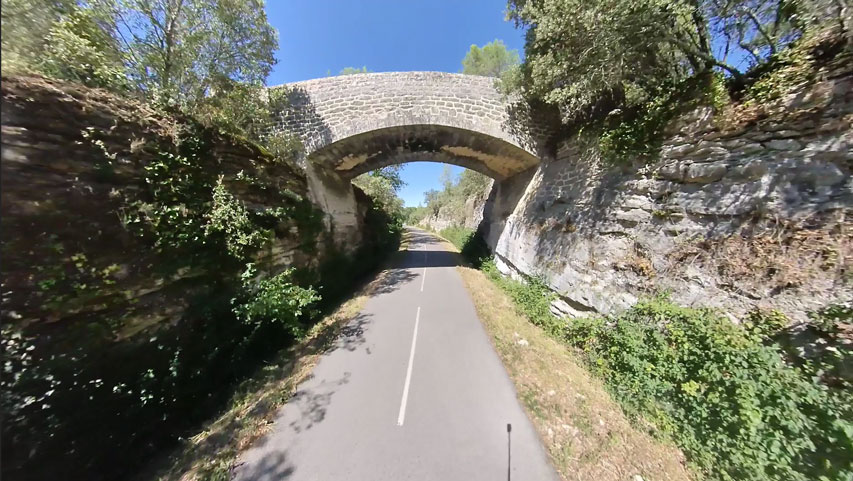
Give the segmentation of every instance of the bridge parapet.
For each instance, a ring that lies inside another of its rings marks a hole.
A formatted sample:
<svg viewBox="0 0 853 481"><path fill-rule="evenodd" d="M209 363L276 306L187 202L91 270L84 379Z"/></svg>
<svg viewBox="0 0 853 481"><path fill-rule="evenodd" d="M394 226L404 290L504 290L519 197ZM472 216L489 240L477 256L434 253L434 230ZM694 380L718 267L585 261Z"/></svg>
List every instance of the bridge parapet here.
<svg viewBox="0 0 853 481"><path fill-rule="evenodd" d="M505 178L537 165L545 129L538 127L518 102L511 102L497 89L493 78L440 72L390 72L349 75L303 81L276 87L288 89L289 108L282 113L275 129L293 132L302 140L309 160L349 177L386 165L419 160L432 160L462 165L498 178Z"/></svg>

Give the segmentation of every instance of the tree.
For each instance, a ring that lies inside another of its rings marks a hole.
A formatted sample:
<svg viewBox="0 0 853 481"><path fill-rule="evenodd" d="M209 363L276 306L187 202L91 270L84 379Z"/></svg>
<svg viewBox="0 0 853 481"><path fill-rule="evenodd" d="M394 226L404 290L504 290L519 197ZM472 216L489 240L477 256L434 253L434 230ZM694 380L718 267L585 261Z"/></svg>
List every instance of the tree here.
<svg viewBox="0 0 853 481"><path fill-rule="evenodd" d="M395 192L407 184L402 179L401 173L404 167L403 163L384 167L370 172L368 175L385 178L390 184Z"/></svg>
<svg viewBox="0 0 853 481"><path fill-rule="evenodd" d="M445 214L458 224L462 224L464 220L466 204L470 199L481 199L485 197L491 184L491 179L483 174L467 169L463 170L457 177L453 175L450 166L445 166L439 179L443 187L441 191L435 190L430 190L424 193L424 200L427 212L431 215L438 215L443 208Z"/></svg>
<svg viewBox="0 0 853 481"><path fill-rule="evenodd" d="M440 182L444 189L446 191L450 190L454 184L456 180L450 165L444 165L440 177Z"/></svg>
<svg viewBox="0 0 853 481"><path fill-rule="evenodd" d="M192 107L202 99L233 87L235 82L261 86L276 60L272 54L277 46L277 32L267 21L263 0L93 0L77 2L72 0L3 0L3 70L30 70L56 77L102 86L135 88L150 97L162 98L178 105Z"/></svg>
<svg viewBox="0 0 853 481"><path fill-rule="evenodd" d="M494 77L499 77L520 63L519 55L517 50L508 50L505 44L500 40L495 40L486 44L482 48L472 44L468 52L462 61L463 69L463 73L467 74Z"/></svg>
<svg viewBox="0 0 853 481"><path fill-rule="evenodd" d="M125 91L129 86L122 54L113 35L103 28L104 19L97 10L75 6L67 11L63 16L52 25L46 35L45 40L49 46L39 57L39 70L48 76L76 81L91 86Z"/></svg>
<svg viewBox="0 0 853 481"><path fill-rule="evenodd" d="M384 210L390 215L402 218L404 216L403 205L403 200L399 197L397 193L405 184L401 176L401 172L404 166L400 164L380 168L359 176L353 179L353 183L360 188L368 195Z"/></svg>
<svg viewBox="0 0 853 481"><path fill-rule="evenodd" d="M24 73L31 72L50 73L43 70L45 56L50 55L52 60L60 57L53 51L55 46L49 38L58 24L81 9L74 0L2 0L2 10L0 14L2 21L2 69L4 74ZM73 68L73 60L65 63L66 68Z"/></svg>
<svg viewBox="0 0 853 481"><path fill-rule="evenodd" d="M365 67L367 66L364 66L360 68L348 67L346 67L340 71L338 75L349 75L363 73L369 73L369 70Z"/></svg>
<svg viewBox="0 0 853 481"><path fill-rule="evenodd" d="M442 200L442 192L434 189L430 189L424 193L424 201L428 209L433 215L437 215L443 203Z"/></svg>
<svg viewBox="0 0 853 481"><path fill-rule="evenodd" d="M469 169L465 169L460 173L455 188L460 191L462 197L465 199L482 196L486 193L491 184L491 179L487 176L478 172Z"/></svg>
<svg viewBox="0 0 853 481"><path fill-rule="evenodd" d="M104 16L112 21L111 30L115 33L128 64L128 74L140 90L183 105L191 105L206 96L229 87L232 82L262 84L275 62L273 53L277 46L277 31L268 23L262 0L102 0L92 7L105 10Z"/></svg>
<svg viewBox="0 0 853 481"><path fill-rule="evenodd" d="M371 197L375 203L390 215L402 218L403 212L403 201L397 194L390 180L379 175L364 174L353 179L353 183L364 191L367 195Z"/></svg>
<svg viewBox="0 0 853 481"><path fill-rule="evenodd" d="M523 86L527 94L563 108L564 116L573 117L587 112L602 101L617 104L622 101L642 100L687 78L716 70L722 72L736 84L743 85L745 72L750 66L766 62L770 56L801 35L805 27L797 23L797 11L809 2L780 0L546 0L509 0L508 15L518 26L527 27ZM743 65L737 60L745 56L751 59Z"/></svg>

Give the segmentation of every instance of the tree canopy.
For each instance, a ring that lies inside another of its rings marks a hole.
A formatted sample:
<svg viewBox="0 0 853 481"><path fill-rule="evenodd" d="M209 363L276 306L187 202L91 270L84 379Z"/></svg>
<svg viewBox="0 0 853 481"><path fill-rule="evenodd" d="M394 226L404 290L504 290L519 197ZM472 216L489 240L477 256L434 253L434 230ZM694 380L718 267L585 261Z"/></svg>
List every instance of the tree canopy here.
<svg viewBox="0 0 853 481"><path fill-rule="evenodd" d="M460 225L464 222L465 211L464 206L469 199L483 198L487 195L491 184L491 178L472 170L465 169L458 176L454 176L449 166L445 166L440 177L440 182L443 190L430 189L424 193L425 208L417 213L417 222L425 215L438 215L442 208L447 215L451 216L453 221ZM413 214L408 217L413 220Z"/></svg>
<svg viewBox="0 0 853 481"><path fill-rule="evenodd" d="M517 50L508 50L503 41L497 39L481 47L472 44L469 50L462 61L463 69L463 73L467 74L494 77L499 77L506 72L516 66L520 63L520 58Z"/></svg>
<svg viewBox="0 0 853 481"><path fill-rule="evenodd" d="M365 67L367 66L362 66L361 68L353 67L346 67L339 72L338 75L349 75L363 73L369 73L369 70Z"/></svg>
<svg viewBox="0 0 853 481"><path fill-rule="evenodd" d="M402 218L404 212L403 201L398 195L399 189L403 187L406 183L402 180L401 172L404 167L401 163L381 168L361 175L353 179L353 183L360 188L378 204L388 214Z"/></svg>
<svg viewBox="0 0 853 481"><path fill-rule="evenodd" d="M738 0L509 0L508 16L517 26L527 28L522 87L529 95L561 107L566 116L571 117L585 112L598 103L640 100L691 76L714 71L720 72L737 84L743 84L745 72L751 67L765 63L777 52L801 36L809 26L832 14L832 1Z"/></svg>
<svg viewBox="0 0 853 481"><path fill-rule="evenodd" d="M136 90L147 96L190 107L204 97L231 87L236 82L261 86L275 62L274 51L277 47L277 32L268 22L262 0L94 0L87 2L56 0L39 0L32 2L17 0L3 0L3 29L4 71L15 70L33 71L99 86Z"/></svg>

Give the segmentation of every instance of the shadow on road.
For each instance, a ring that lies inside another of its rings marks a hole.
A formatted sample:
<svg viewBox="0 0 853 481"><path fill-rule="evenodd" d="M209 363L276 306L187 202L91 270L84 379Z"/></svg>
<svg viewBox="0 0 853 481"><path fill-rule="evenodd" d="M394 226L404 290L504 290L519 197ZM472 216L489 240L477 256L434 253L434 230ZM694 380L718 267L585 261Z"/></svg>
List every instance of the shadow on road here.
<svg viewBox="0 0 853 481"><path fill-rule="evenodd" d="M352 352L365 343L364 334L367 327L371 320L371 314L359 313L344 326L341 329L339 337L335 341L333 345L325 351L326 354L338 349L345 349Z"/></svg>
<svg viewBox="0 0 853 481"><path fill-rule="evenodd" d="M295 472L295 467L287 461L286 451L284 452L272 452L263 457L260 461L250 466L248 465L237 466L235 471L239 474L238 479L249 479L253 481L268 481L288 479Z"/></svg>
<svg viewBox="0 0 853 481"><path fill-rule="evenodd" d="M297 433L310 429L316 424L322 422L325 418L327 408L331 401L332 396L338 387L348 383L351 373L346 371L340 379L329 381L324 381L314 387L310 388L301 389L295 393L289 403L299 409L300 413L300 418L294 421L289 424L290 428Z"/></svg>
<svg viewBox="0 0 853 481"><path fill-rule="evenodd" d="M410 269L445 267L454 267L461 264L461 260L458 253L446 250L428 251L424 256L424 252L414 251L410 251L405 260L405 268Z"/></svg>
<svg viewBox="0 0 853 481"><path fill-rule="evenodd" d="M457 252L448 249L446 243L442 240L432 235L425 232L412 229L409 229L409 250L405 252L406 255L401 259L399 267L407 269L441 267L454 267L462 264L462 260Z"/></svg>
<svg viewBox="0 0 853 481"><path fill-rule="evenodd" d="M372 297L393 292L401 287L405 284L417 278L418 274L401 265L405 261L404 252L400 252L401 260L396 260L393 267L386 269L381 280L371 294Z"/></svg>

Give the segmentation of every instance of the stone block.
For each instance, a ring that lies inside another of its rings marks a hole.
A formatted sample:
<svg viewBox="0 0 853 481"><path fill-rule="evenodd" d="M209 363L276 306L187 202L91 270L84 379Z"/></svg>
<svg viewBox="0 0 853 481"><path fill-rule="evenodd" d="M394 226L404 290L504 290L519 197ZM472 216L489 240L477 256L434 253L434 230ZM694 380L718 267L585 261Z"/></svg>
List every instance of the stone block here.
<svg viewBox="0 0 853 481"><path fill-rule="evenodd" d="M691 164L686 170L683 179L685 182L698 183L707 183L714 182L721 179L727 173L727 163L723 162L713 162L715 163L699 164Z"/></svg>
<svg viewBox="0 0 853 481"><path fill-rule="evenodd" d="M729 175L732 179L739 180L756 180L765 175L768 171L767 165L765 162L758 160L752 160L743 164L734 166L729 169Z"/></svg>
<svg viewBox="0 0 853 481"><path fill-rule="evenodd" d="M792 139L772 139L765 143L766 147L773 150L784 151L796 151L802 149L802 145L799 141Z"/></svg>

